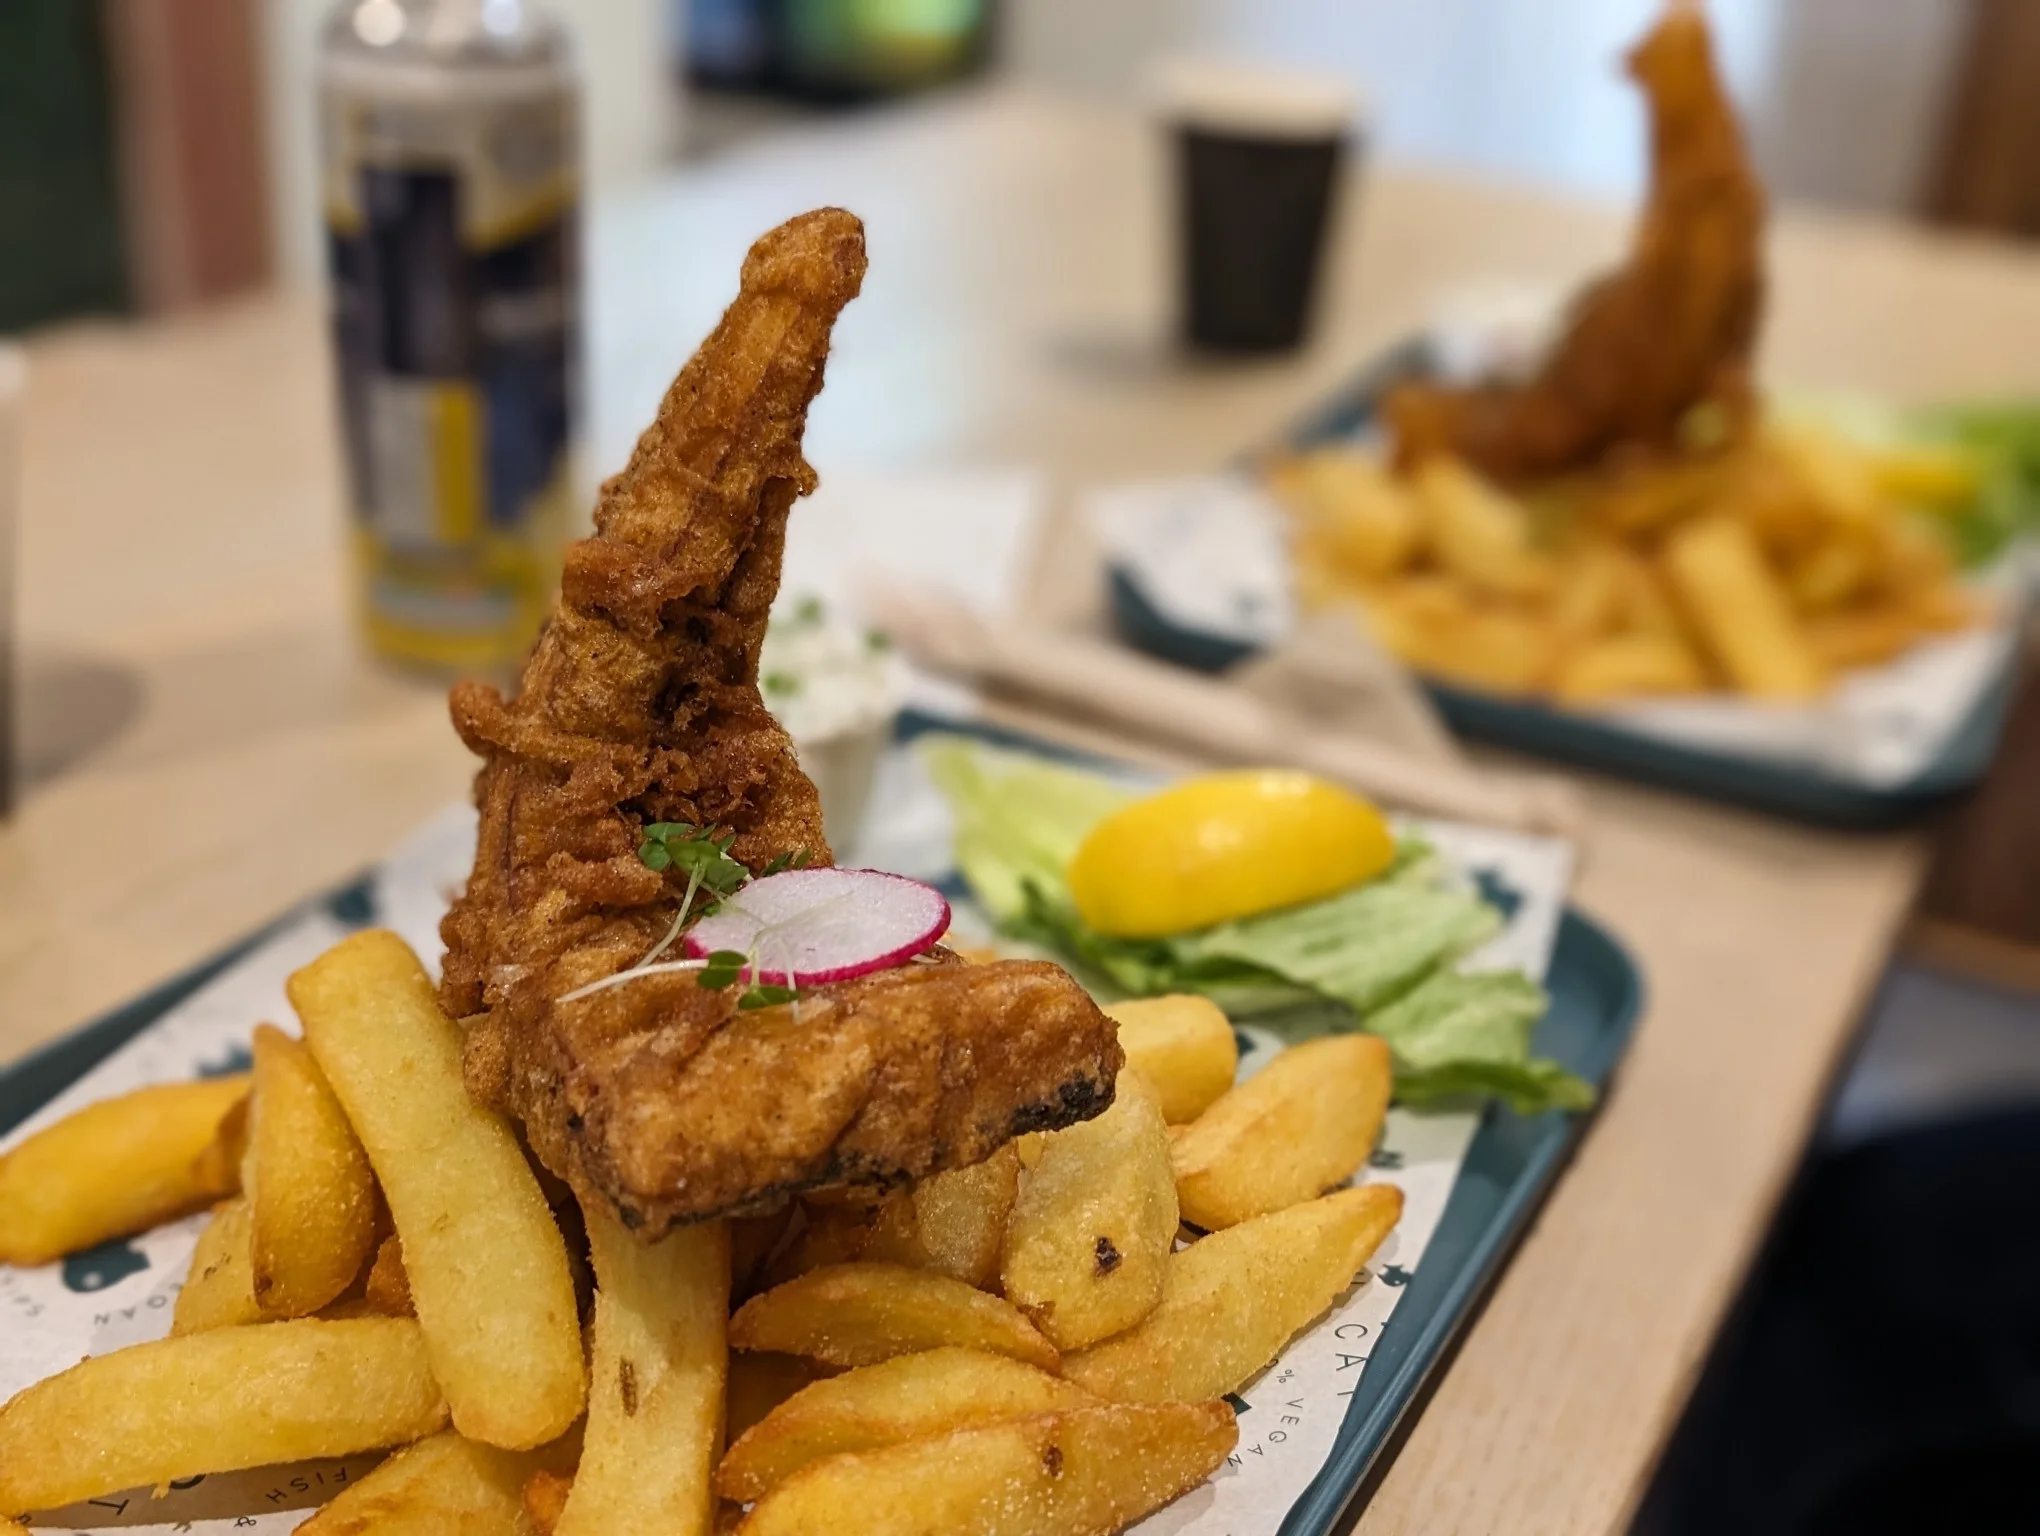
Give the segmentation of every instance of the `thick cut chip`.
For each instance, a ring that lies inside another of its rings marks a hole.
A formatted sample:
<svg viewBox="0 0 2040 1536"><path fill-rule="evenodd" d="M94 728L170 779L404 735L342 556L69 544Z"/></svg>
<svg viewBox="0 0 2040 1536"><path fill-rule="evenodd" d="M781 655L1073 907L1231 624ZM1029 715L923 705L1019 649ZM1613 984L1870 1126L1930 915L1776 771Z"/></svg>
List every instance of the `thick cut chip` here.
<svg viewBox="0 0 2040 1536"><path fill-rule="evenodd" d="M793 1395L827 1374L830 1369L804 1357L766 1352L733 1352L730 1357L725 1410L725 1438L733 1442Z"/></svg>
<svg viewBox="0 0 2040 1536"><path fill-rule="evenodd" d="M0 1510L31 1511L187 1477L314 1458L348 1455L419 1439L445 1426L447 1411L417 1323L402 1319L304 1320L220 1329L145 1343L95 1357L25 1389L0 1409Z"/></svg>
<svg viewBox="0 0 2040 1536"><path fill-rule="evenodd" d="M1020 1162L1017 1151L1010 1142L980 1163L940 1173L918 1183L909 1194L897 1197L884 1208L861 1257L934 1270L983 1289L997 1280L1003 1237L1019 1191Z"/></svg>
<svg viewBox="0 0 2040 1536"><path fill-rule="evenodd" d="M732 1297L745 1298L755 1290L767 1263L782 1245L797 1207L791 1203L766 1216L731 1219L729 1225L731 1244Z"/></svg>
<svg viewBox="0 0 2040 1536"><path fill-rule="evenodd" d="M1779 582L1772 574L1747 526L1730 516L1716 515L1688 524L1669 538L1662 556L1666 573L1698 632L1726 674L1750 696L1785 701L1804 700L1818 695L1829 681Z"/></svg>
<svg viewBox="0 0 2040 1536"><path fill-rule="evenodd" d="M951 1532L973 1536L1108 1536L1184 1494L1222 1464L1238 1438L1233 1413L1223 1402L1142 1405L1104 1404L1019 1419L823 1460L784 1481L756 1505L740 1529L740 1536L794 1536L853 1529L861 1536L920 1536Z"/></svg>
<svg viewBox="0 0 2040 1536"><path fill-rule="evenodd" d="M1519 598L1543 595L1554 585L1554 573L1547 557L1533 547L1530 513L1523 505L1455 459L1441 456L1427 460L1416 469L1410 484L1426 520L1429 542L1440 566L1483 594Z"/></svg>
<svg viewBox="0 0 2040 1536"><path fill-rule="evenodd" d="M1381 1129L1391 1092L1392 1064L1388 1043L1372 1035L1327 1036L1286 1050L1177 1134L1172 1155L1183 1219L1204 1230L1216 1230L1313 1198L1346 1180L1367 1161Z"/></svg>
<svg viewBox="0 0 2040 1536"><path fill-rule="evenodd" d="M1052 1371L1058 1367L1058 1351L1012 1305L945 1275L891 1264L858 1262L813 1271L748 1301L730 1321L732 1348L798 1354L840 1367L870 1365L897 1355L952 1345L1007 1355Z"/></svg>
<svg viewBox="0 0 2040 1536"><path fill-rule="evenodd" d="M1120 1074L1114 1103L1101 1117L1048 1135L1042 1158L1027 1181L1007 1229L1001 1269L1004 1293L1062 1350L1081 1348L1133 1326L1157 1304L1179 1220L1168 1129L1155 1096L1131 1067Z"/></svg>
<svg viewBox="0 0 2040 1536"><path fill-rule="evenodd" d="M603 1205L584 1207L596 1277L589 1412L582 1458L556 1529L560 1536L709 1536L716 1509L710 1480L722 1443L730 1262L728 1231L721 1221L679 1228L652 1244L638 1242Z"/></svg>
<svg viewBox="0 0 2040 1536"><path fill-rule="evenodd" d="M1550 611L1555 626L1570 646L1587 645L1611 632L1619 622L1623 598L1624 574L1622 561L1611 544L1584 541L1562 566Z"/></svg>
<svg viewBox="0 0 2040 1536"><path fill-rule="evenodd" d="M1378 641L1418 670L1504 694L1525 693L1540 687L1563 641L1559 633L1536 606L1488 604L1471 588L1442 573L1411 573L1372 588L1367 595L1366 621Z"/></svg>
<svg viewBox="0 0 2040 1536"><path fill-rule="evenodd" d="M189 1272L174 1306L172 1333L178 1335L259 1322L263 1318L254 1296L251 1248L251 1210L246 1196L236 1196L218 1205L194 1248Z"/></svg>
<svg viewBox="0 0 2040 1536"><path fill-rule="evenodd" d="M1104 1009L1118 1026L1118 1037L1129 1066L1137 1070L1154 1092L1166 1121L1172 1125L1192 1121L1233 1086L1238 1064L1238 1044L1230 1020L1211 999L1193 993L1120 1001Z"/></svg>
<svg viewBox="0 0 2040 1536"><path fill-rule="evenodd" d="M1806 619L1804 628L1808 644L1824 666L1837 673L1858 667L1880 665L1907 650L1921 634L1921 627L1908 607L1896 604L1884 604L1874 607L1853 608Z"/></svg>
<svg viewBox="0 0 2040 1536"><path fill-rule="evenodd" d="M1199 1401L1237 1390L1274 1359L1287 1342L1327 1310L1352 1281L1400 1217L1403 1196L1393 1186L1373 1185L1345 1190L1217 1232L1172 1255L1161 1304L1136 1328L1065 1360L1066 1375L1103 1398L1124 1401Z"/></svg>
<svg viewBox="0 0 2040 1536"><path fill-rule="evenodd" d="M1632 632L1585 643L1566 660L1555 677L1556 695L1569 702L1587 704L1636 695L1691 693L1705 689L1709 680L1704 665L1681 636Z"/></svg>
<svg viewBox="0 0 2040 1536"><path fill-rule="evenodd" d="M1406 485L1390 477L1376 458L1355 448L1325 447L1275 465L1271 473L1272 486L1299 521L1299 541L1348 581L1369 582L1396 574L1417 554L1422 537L1421 517Z"/></svg>
<svg viewBox="0 0 2040 1536"><path fill-rule="evenodd" d="M851 1262L861 1258L874 1239L881 1217L887 1215L887 1207L906 1198L903 1194L884 1201L871 1199L867 1191L854 1191L858 1198L841 1200L805 1199L798 1202L800 1226L793 1236L761 1270L757 1290L769 1290L816 1269Z"/></svg>
<svg viewBox="0 0 2040 1536"><path fill-rule="evenodd" d="M239 1189L239 1166L214 1153L213 1144L223 1118L248 1095L249 1079L239 1076L153 1086L92 1104L35 1134L0 1159L0 1262L24 1266L44 1264L69 1253L197 1211Z"/></svg>
<svg viewBox="0 0 2040 1536"><path fill-rule="evenodd" d="M221 1118L211 1141L193 1164L192 1175L196 1183L228 1193L238 1190L246 1194L246 1176L249 1171L251 1094L246 1094L233 1104Z"/></svg>
<svg viewBox="0 0 2040 1536"><path fill-rule="evenodd" d="M409 1280L403 1261L401 1240L392 1232L381 1243L365 1280L364 1299L368 1308L379 1315L396 1316L416 1316Z"/></svg>
<svg viewBox="0 0 2040 1536"><path fill-rule="evenodd" d="M735 1440L716 1473L716 1489L724 1497L749 1504L807 1465L834 1454L867 1450L976 1425L1090 1404L1096 1400L1082 1389L1021 1362L979 1350L944 1348L895 1358L820 1381L797 1392Z"/></svg>
<svg viewBox="0 0 2040 1536"><path fill-rule="evenodd" d="M526 1516L541 1536L553 1536L563 1512L572 1487L572 1474L541 1470L528 1480L523 1491L523 1505Z"/></svg>
<svg viewBox="0 0 2040 1536"><path fill-rule="evenodd" d="M267 1317L307 1316L335 1299L355 1280L375 1247L376 1190L368 1158L313 1056L302 1042L265 1023L254 1034L253 1144L255 1179L251 1192L253 1285L256 1301Z"/></svg>
<svg viewBox="0 0 2040 1536"><path fill-rule="evenodd" d="M586 1388L579 1323L565 1243L512 1130L502 1117L473 1103L463 1085L459 1030L440 1008L430 981L409 948L392 932L354 934L289 979L287 991L303 1022L307 1044L344 1108L381 1183L399 1238L414 1305L457 1428L469 1438L514 1449L542 1445L563 1433L583 1409Z"/></svg>
<svg viewBox="0 0 2040 1536"><path fill-rule="evenodd" d="M449 1430L400 1450L296 1528L294 1536L530 1536L531 1528L523 1507L524 1486L532 1478L549 1475L542 1464L563 1454L552 1446L533 1452L512 1452L480 1444Z"/></svg>

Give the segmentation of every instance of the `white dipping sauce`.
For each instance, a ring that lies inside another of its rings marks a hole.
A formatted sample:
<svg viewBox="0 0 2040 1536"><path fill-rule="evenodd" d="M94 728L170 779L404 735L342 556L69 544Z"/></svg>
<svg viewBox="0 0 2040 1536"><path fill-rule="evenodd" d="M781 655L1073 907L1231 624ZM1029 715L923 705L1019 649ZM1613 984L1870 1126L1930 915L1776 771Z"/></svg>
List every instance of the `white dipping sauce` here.
<svg viewBox="0 0 2040 1536"><path fill-rule="evenodd" d="M839 858L853 845L869 798L879 756L891 738L893 722L906 691L906 674L896 652L883 635L832 619L818 598L805 597L785 607L771 622L761 652L759 679L763 701L792 737L802 767L819 792L826 832Z"/></svg>
<svg viewBox="0 0 2040 1536"><path fill-rule="evenodd" d="M761 652L760 687L766 705L797 742L820 741L889 718L898 708L905 687L896 651L880 632L855 628L829 616L819 598L805 597L772 618Z"/></svg>

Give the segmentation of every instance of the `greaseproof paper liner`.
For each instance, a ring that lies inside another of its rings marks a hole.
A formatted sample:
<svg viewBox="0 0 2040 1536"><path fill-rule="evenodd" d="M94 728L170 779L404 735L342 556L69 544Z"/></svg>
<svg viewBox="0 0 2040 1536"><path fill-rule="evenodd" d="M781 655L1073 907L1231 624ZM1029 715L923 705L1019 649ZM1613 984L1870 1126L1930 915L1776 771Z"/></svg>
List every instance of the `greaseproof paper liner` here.
<svg viewBox="0 0 2040 1536"><path fill-rule="evenodd" d="M1472 1113L1416 1115L1396 1109L1364 1180L1394 1182L1407 1200L1401 1223L1333 1311L1237 1396L1239 1447L1211 1482L1137 1527L1141 1532L1220 1536L1274 1536L1289 1507L1322 1467L1372 1347L1437 1225L1478 1120ZM468 871L473 849L473 812L455 807L424 826L376 869L368 900L335 903L297 918L60 1094L7 1138L6 1147L90 1102L150 1083L245 1069L253 1025L267 1020L296 1028L282 989L287 976L357 926L398 930L436 973L439 917ZM202 1214L35 1269L0 1268L0 1397L11 1394L86 1357L165 1335L204 1218ZM35 1528L146 1533L286 1533L378 1462L378 1454L200 1477L157 1490L133 1490L35 1516ZM1553 840L1458 826L1423 824L1424 834L1506 912L1506 927L1468 964L1545 972L1570 878L1571 850ZM853 851L858 862L952 885L948 810L909 749L900 749L882 764L868 834ZM1249 1074L1281 1048L1271 1036L1246 1031L1241 1070Z"/></svg>
<svg viewBox="0 0 2040 1536"><path fill-rule="evenodd" d="M1627 702L1572 710L1623 731L1700 750L1802 767L1873 789L1894 789L1920 776L1934 763L2009 663L2019 635L2021 573L2016 559L1982 586L1994 605L1990 620L1967 631L1925 639L1888 664L1847 672L1823 698L1787 706L1726 695ZM1263 649L1279 644L1295 625L1285 519L1266 491L1246 476L1229 474L1124 484L1092 490L1084 505L1110 560L1172 624Z"/></svg>

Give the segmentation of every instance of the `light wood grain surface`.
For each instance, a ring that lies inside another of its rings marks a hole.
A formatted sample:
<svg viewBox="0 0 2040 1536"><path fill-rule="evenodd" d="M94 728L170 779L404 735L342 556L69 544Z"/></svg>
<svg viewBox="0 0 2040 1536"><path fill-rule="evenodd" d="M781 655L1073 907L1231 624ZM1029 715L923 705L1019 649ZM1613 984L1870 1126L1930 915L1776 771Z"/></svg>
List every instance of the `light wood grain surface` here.
<svg viewBox="0 0 2040 1536"><path fill-rule="evenodd" d="M35 344L25 426L21 614L41 775L0 843L0 1058L27 1050L352 871L463 789L469 767L445 722L439 685L365 663L347 626L339 562L341 510L324 338L314 302L284 295L165 326L73 328ZM778 216L821 201L851 205L870 223L871 283L845 319L808 444L817 467L1032 462L1061 478L1198 470L1262 439L1410 326L1450 284L1496 275L1567 284L1620 248L1621 212L1413 172L1369 171L1349 192L1315 344L1298 359L1230 368L1179 366L1157 344L1164 249L1159 151L1141 126L1103 111L997 94L959 97L789 135L599 210L591 231L592 467L614 465L668 378L729 296L743 245ZM1598 783L1580 902L1625 939L1647 972L1649 1010L1609 1104L1360 1523L1365 1532L1574 1533L1620 1529L1791 1168L1920 873L1915 840L1825 835L1614 784ZM1781 220L1767 366L1774 379L1923 397L2039 383L2040 265L1995 246L1828 219ZM1050 560L1041 567L1050 596L1075 619L1096 601L1087 581Z"/></svg>

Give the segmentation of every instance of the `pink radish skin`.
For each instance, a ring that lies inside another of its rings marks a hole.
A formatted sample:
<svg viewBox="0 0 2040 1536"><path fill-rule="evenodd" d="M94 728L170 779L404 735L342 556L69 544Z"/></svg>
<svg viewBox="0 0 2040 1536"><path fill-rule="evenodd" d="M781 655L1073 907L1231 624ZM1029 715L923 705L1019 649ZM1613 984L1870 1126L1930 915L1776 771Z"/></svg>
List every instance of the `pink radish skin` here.
<svg viewBox="0 0 2040 1536"><path fill-rule="evenodd" d="M850 979L904 963L934 947L947 931L952 917L949 903L937 889L924 883L878 870L830 868L788 870L750 882L689 930L682 940L686 954L699 960L717 951L734 951L755 958L757 972L743 971L743 980L783 986L813 987Z"/></svg>

